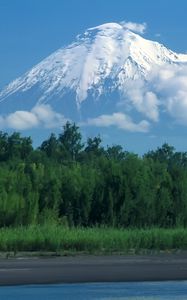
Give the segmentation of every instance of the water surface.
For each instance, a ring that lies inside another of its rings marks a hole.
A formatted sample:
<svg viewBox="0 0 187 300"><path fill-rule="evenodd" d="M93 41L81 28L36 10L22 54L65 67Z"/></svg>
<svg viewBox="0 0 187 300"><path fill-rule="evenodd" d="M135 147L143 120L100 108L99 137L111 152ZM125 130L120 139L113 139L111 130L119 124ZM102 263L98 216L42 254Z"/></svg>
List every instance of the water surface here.
<svg viewBox="0 0 187 300"><path fill-rule="evenodd" d="M187 281L173 282L143 282L135 283L137 282L129 283L104 283L82 284L71 284L49 285L38 285L20 286L0 287L0 300L59 300L63 299L68 300L96 300L94 299L103 300L128 300L126 299L135 300L156 300L160 299L167 300L187 300Z"/></svg>

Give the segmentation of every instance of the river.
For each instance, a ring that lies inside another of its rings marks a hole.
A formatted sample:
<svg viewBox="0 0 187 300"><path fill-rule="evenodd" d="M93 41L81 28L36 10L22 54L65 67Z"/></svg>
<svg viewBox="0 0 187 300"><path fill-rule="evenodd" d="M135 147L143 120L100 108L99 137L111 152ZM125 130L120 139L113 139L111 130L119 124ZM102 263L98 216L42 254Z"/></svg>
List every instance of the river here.
<svg viewBox="0 0 187 300"><path fill-rule="evenodd" d="M129 299L134 300L159 300L163 299L166 300L187 300L187 281L171 281L169 282L144 282L122 283L109 283L75 284L42 285L8 286L10 287L0 287L0 300L62 300L60 299L69 300L115 300Z"/></svg>

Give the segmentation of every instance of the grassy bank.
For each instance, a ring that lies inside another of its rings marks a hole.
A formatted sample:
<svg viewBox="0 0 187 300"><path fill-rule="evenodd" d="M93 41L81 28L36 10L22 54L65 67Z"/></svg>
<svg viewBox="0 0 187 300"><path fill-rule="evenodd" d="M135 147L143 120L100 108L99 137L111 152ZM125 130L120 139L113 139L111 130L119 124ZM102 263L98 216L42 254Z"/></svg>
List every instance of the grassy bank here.
<svg viewBox="0 0 187 300"><path fill-rule="evenodd" d="M153 250L167 250L176 249L187 250L187 229L183 229L179 228L175 229L134 229L128 230L105 228L90 228L86 229L80 228L72 229L64 228L60 226L50 225L43 226L36 226L13 228L15 229L5 228L0 229L0 252L7 252L14 251L15 253L21 251L43 251L41 252L50 251L64 253L80 252L89 253L113 253L115 252L126 253L130 251L138 252L142 249Z"/></svg>

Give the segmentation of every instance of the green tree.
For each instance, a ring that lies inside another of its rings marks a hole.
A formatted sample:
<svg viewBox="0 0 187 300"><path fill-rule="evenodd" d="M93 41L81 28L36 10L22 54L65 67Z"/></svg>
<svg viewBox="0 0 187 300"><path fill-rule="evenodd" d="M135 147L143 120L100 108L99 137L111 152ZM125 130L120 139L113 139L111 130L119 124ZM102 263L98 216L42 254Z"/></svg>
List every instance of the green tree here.
<svg viewBox="0 0 187 300"><path fill-rule="evenodd" d="M59 153L59 144L58 139L57 139L55 134L52 133L49 138L49 139L44 141L41 145L39 149L44 152L45 152L48 157L52 159L58 159Z"/></svg>
<svg viewBox="0 0 187 300"><path fill-rule="evenodd" d="M83 148L84 146L82 142L82 138L81 134L79 130L79 127L74 124L76 123L70 124L72 123L68 122L64 125L63 129L63 133L60 134L58 140L60 144L63 158L71 160L77 160L78 156Z"/></svg>

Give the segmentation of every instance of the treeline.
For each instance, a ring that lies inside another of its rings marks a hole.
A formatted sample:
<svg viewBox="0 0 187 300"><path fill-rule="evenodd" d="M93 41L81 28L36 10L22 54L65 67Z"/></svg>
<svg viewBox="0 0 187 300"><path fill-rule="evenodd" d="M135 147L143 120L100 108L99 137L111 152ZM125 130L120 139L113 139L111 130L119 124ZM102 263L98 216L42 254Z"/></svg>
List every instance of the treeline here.
<svg viewBox="0 0 187 300"><path fill-rule="evenodd" d="M100 137L89 138L85 144L82 141L82 137L78 127L74 124L67 122L59 136L53 134L36 149L33 149L31 137L21 137L19 133L7 134L0 131L0 227L49 223L49 222L62 224L68 226L97 226L104 225L112 227L174 227L187 225L187 153L177 152L173 147L166 144L154 151L150 151L142 157L126 151L119 145L104 148Z"/></svg>

